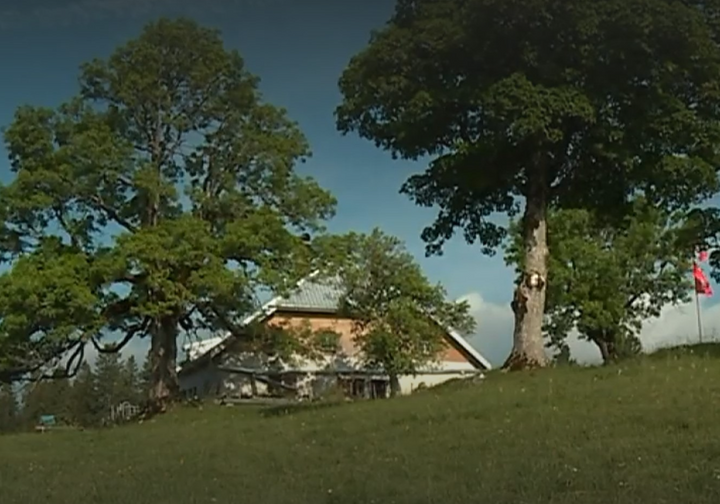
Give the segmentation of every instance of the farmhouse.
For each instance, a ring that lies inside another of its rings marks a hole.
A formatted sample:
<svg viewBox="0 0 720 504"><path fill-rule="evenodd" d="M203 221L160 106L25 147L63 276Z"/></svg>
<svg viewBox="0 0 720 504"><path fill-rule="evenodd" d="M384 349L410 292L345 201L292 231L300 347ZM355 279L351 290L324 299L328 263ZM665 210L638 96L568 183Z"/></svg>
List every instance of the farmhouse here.
<svg viewBox="0 0 720 504"><path fill-rule="evenodd" d="M187 356L178 369L181 391L187 396L207 397L211 396L237 399L279 395L297 398L313 398L337 389L347 396L373 398L386 397L389 392L389 379L381 370L364 368L354 341L353 321L339 313L340 289L330 281L311 276L299 283L297 288L288 296L274 298L242 322L244 327L260 323L268 326L297 327L303 325L317 332L325 332L336 336L336 345L321 357L307 358L297 357L285 362L249 350L234 336L228 335L191 343L182 347ZM436 361L425 366L415 376L400 376L400 393L407 394L420 387L436 385L451 379L476 376L491 368L490 363L459 334L450 327L445 330L446 348Z"/></svg>

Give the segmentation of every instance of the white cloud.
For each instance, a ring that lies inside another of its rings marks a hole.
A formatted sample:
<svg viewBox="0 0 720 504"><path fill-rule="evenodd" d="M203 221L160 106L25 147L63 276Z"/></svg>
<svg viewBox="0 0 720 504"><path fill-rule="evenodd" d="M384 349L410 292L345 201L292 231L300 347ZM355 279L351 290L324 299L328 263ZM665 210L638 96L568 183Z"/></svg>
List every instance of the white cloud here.
<svg viewBox="0 0 720 504"><path fill-rule="evenodd" d="M488 302L477 292L471 292L459 298L468 302L471 312L477 322L476 334L468 338L469 342L495 365L501 365L511 350L514 319L509 303L503 304ZM640 335L643 347L647 351L661 347L698 341L697 314L694 301L686 304L665 307L659 318L648 320L644 325ZM707 299L701 299L704 338L706 341L720 339L720 304ZM571 336L569 342L573 358L583 363L600 363L600 354L595 345Z"/></svg>
<svg viewBox="0 0 720 504"><path fill-rule="evenodd" d="M512 346L512 332L514 321L514 317L509 305L492 303L485 301L479 292L473 292L460 297L459 301L466 301L470 307L470 312L477 322L475 335L468 337L468 341L482 354L495 365L500 365L509 353Z"/></svg>

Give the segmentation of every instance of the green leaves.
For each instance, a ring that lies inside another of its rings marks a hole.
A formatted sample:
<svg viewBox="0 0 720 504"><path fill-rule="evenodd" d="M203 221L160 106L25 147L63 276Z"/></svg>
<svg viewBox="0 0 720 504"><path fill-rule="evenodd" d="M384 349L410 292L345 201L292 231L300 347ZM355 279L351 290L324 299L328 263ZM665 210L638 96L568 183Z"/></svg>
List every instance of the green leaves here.
<svg viewBox="0 0 720 504"><path fill-rule="evenodd" d="M445 300L445 292L442 286L430 284L417 264L398 239L375 229L368 235L354 233L318 240L315 245L320 255L326 258L326 274L338 279L343 293L341 301L342 311L355 321L356 341L368 366L382 368L392 376L415 373L418 368L436 359L445 347L444 337L449 326L465 334L473 331L475 321L469 316L467 303L453 303Z"/></svg>
<svg viewBox="0 0 720 504"><path fill-rule="evenodd" d="M421 233L429 254L441 254L444 243L460 229L468 243L480 242L482 253L491 254L503 243L508 230L496 220L498 212L514 218L523 202L527 267L545 275L544 217L549 209L587 209L607 226L619 226L634 211L632 201L641 196L651 204L668 211L687 210L720 190L717 173L720 138L720 55L716 3L657 0L582 0L567 2L552 0L398 0L395 13L383 29L373 35L367 48L352 58L338 83L344 99L336 111L338 129L345 133L352 131L403 158L431 157L427 171L410 177L400 190L420 206L437 208L437 219ZM543 363L540 328L545 296L542 287L525 293L516 291L514 345L506 366L516 368Z"/></svg>
<svg viewBox="0 0 720 504"><path fill-rule="evenodd" d="M693 249L683 239L686 221L655 207L642 198L633 202L633 212L620 226L610 227L586 210L561 210L550 215L548 236L550 249L546 315L546 329L552 346L562 348L569 333L576 328L583 337L601 346L606 343L618 343L635 337L645 319L659 316L664 305L688 301L691 287L689 272ZM507 263L521 265L521 241L518 228L513 226L513 239L507 249Z"/></svg>
<svg viewBox="0 0 720 504"><path fill-rule="evenodd" d="M711 267L711 275L717 281L720 277L720 209L715 206L710 206L705 208L696 208L690 211L686 216L685 224L678 236L678 240L682 243L686 244L689 250L705 250L709 251L709 263Z"/></svg>
<svg viewBox="0 0 720 504"><path fill-rule="evenodd" d="M539 182L549 194L551 207L598 209L616 224L631 210L628 202L638 193L667 208L686 208L718 191L716 169L718 165L720 52L716 43L717 26L709 5L658 0L557 2L552 0L422 0L413 2L399 1L392 19L349 64L338 83L344 99L336 111L338 128L344 132L355 131L396 155L411 159L432 155L428 171L410 178L402 189L418 205L438 208L437 220L422 233L430 253L440 253L443 243L460 228L469 242L479 241L487 254L500 246L506 230L490 217L496 212L514 215L518 199L528 196L531 182Z"/></svg>
<svg viewBox="0 0 720 504"><path fill-rule="evenodd" d="M262 101L255 76L248 72L239 54L224 49L219 33L184 19L162 20L149 24L138 38L118 48L108 60L96 60L82 66L79 96L55 109L21 107L4 136L16 178L0 191L4 225L0 233L0 250L16 267L2 279L10 285L7 304L0 303L0 340L31 338L32 334L19 328L34 325L36 311L9 302L22 290L30 300L51 298L58 311L47 316L45 332L50 341L92 329L93 335L117 330L138 337L180 324L184 330L223 327L227 321L243 317L254 307L258 289L281 291L309 273L315 261L301 233L313 235L323 231L323 221L333 215L335 200L314 181L296 174L293 166L310 154L305 138L284 110ZM56 281L44 277L31 284L17 273L27 260L34 268L47 243L53 242L62 254L51 260ZM153 352L174 355L170 341L153 343ZM77 285L67 294L60 295L66 284ZM174 373L175 364L162 363Z"/></svg>
<svg viewBox="0 0 720 504"><path fill-rule="evenodd" d="M25 371L34 370L41 364L65 352L84 344L101 329L102 320L98 313L101 303L96 284L93 282L89 257L76 250L62 245L53 239L45 239L34 252L18 259L11 271L0 277L0 315L0 382L18 378Z"/></svg>

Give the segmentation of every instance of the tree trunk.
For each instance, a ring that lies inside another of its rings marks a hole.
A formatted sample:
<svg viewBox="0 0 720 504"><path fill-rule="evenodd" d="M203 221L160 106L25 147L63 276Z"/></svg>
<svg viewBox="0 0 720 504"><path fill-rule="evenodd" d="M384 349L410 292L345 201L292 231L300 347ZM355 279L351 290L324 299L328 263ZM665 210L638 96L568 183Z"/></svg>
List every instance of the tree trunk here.
<svg viewBox="0 0 720 504"><path fill-rule="evenodd" d="M389 375L390 397L392 398L396 397L401 394L401 389L399 379L397 373L390 373Z"/></svg>
<svg viewBox="0 0 720 504"><path fill-rule="evenodd" d="M604 364L608 364L614 361L616 356L615 356L610 344L605 341L600 340L595 342L599 349L601 354L602 359Z"/></svg>
<svg viewBox="0 0 720 504"><path fill-rule="evenodd" d="M156 316L151 325L151 345L149 357L151 365L151 376L148 405L151 414L164 412L172 401L179 396L179 383L176 369L177 351L178 319L172 315ZM166 160L167 153L163 143L164 138L163 105L158 103L149 120L145 125L147 137L151 138L149 145L151 152L151 163L155 170L158 185L147 191L147 202L144 227L157 227L161 216L161 206L160 183L163 179L163 165ZM151 302L156 302L162 297L161 293L151 291L147 293Z"/></svg>
<svg viewBox="0 0 720 504"><path fill-rule="evenodd" d="M166 316L157 318L153 323L151 334L151 347L149 357L151 364L151 379L149 395L149 406L151 411L155 413L164 412L169 404L179 395L179 383L176 368L177 338L177 325L175 319Z"/></svg>
<svg viewBox="0 0 720 504"><path fill-rule="evenodd" d="M604 364L609 364L618 360L619 357L615 334L611 333L601 333L596 335L590 335L590 340L594 342L599 348Z"/></svg>
<svg viewBox="0 0 720 504"><path fill-rule="evenodd" d="M549 360L545 351L542 329L544 317L546 293L548 252L547 237L547 186L543 177L538 176L539 172L528 183L529 189L526 195L526 206L523 218L523 230L524 252L523 271L516 287L511 305L514 313L515 321L513 336L513 347L510 355L504 364L503 369L516 370L541 367L546 366Z"/></svg>

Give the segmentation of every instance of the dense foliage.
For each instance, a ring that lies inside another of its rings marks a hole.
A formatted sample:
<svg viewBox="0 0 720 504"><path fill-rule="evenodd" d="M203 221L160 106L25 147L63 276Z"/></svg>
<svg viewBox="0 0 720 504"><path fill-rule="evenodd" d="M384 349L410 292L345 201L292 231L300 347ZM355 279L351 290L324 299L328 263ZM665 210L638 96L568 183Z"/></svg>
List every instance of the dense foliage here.
<svg viewBox="0 0 720 504"><path fill-rule="evenodd" d="M385 27L373 34L368 47L353 57L339 81L344 100L336 112L340 131L355 131L396 155L410 159L430 158L426 172L409 177L402 190L419 205L438 208L437 220L422 233L430 252L436 252L460 228L469 242L479 242L486 253L494 251L508 232L494 214L517 215L522 207L523 269L513 302L516 322L513 351L506 364L511 369L545 364L542 335L547 278L547 211L552 208L588 208L615 225L633 210L632 199L641 191L651 204L670 210L688 207L717 192L720 136L720 56L718 24L720 3L715 0L582 0L567 2L552 0L398 0L395 12Z"/></svg>
<svg viewBox="0 0 720 504"><path fill-rule="evenodd" d="M626 220L614 226L609 225L587 210L559 210L550 213L548 218L549 276L545 328L549 340L546 344L561 352L567 347L567 337L576 329L581 337L597 345L605 362L635 354L642 350L638 335L643 322L660 315L661 309L665 306L689 300L692 285L689 272L693 248L684 240L687 221L638 199ZM522 259L522 237L519 225L511 226L511 238L507 250L506 262L520 268Z"/></svg>
<svg viewBox="0 0 720 504"><path fill-rule="evenodd" d="M118 353L100 354L92 367L87 361L83 362L74 378L60 378L29 383L14 389L7 385L0 388L0 434L16 431L30 431L39 425L41 416L54 416L58 427L97 427L119 423L126 419L118 417L113 418L111 410L126 402L140 409L147 398L150 375L149 361L145 361L145 366L141 371L132 355L123 362Z"/></svg>
<svg viewBox="0 0 720 504"><path fill-rule="evenodd" d="M683 241L693 246L697 250L703 250L708 252L709 262L711 270L711 275L716 281L720 281L720 208L715 204L695 208L688 212L682 236Z"/></svg>
<svg viewBox="0 0 720 504"><path fill-rule="evenodd" d="M152 374L151 398L158 408L177 394L176 342L179 332L224 328L253 309L259 290L283 291L312 269L307 241L333 212L335 200L312 180L297 175L293 166L310 155L305 138L283 110L264 102L258 90L258 78L248 72L239 53L224 49L219 33L186 20L162 20L149 24L138 38L119 47L108 59L91 61L81 67L79 96L54 109L22 105L4 135L15 179L0 190L3 226L0 236L0 252L14 267L0 278L0 375L6 382L39 369L50 360L76 351L79 357L88 341L113 352L133 338L149 337ZM121 344L103 347L114 334ZM76 358L68 371L74 372L81 359Z"/></svg>
<svg viewBox="0 0 720 504"><path fill-rule="evenodd" d="M350 233L346 235L326 238L323 242L326 251L321 254L328 259L326 270L342 291L341 302L342 312L354 320L355 341L361 353L365 366L384 370L389 376L392 396L399 392L398 376L412 375L437 360L448 347L445 338L449 327L466 334L474 331L475 321L468 313L469 305L465 302L448 302L442 285L432 285L399 239L385 234L376 228L369 234Z"/></svg>

